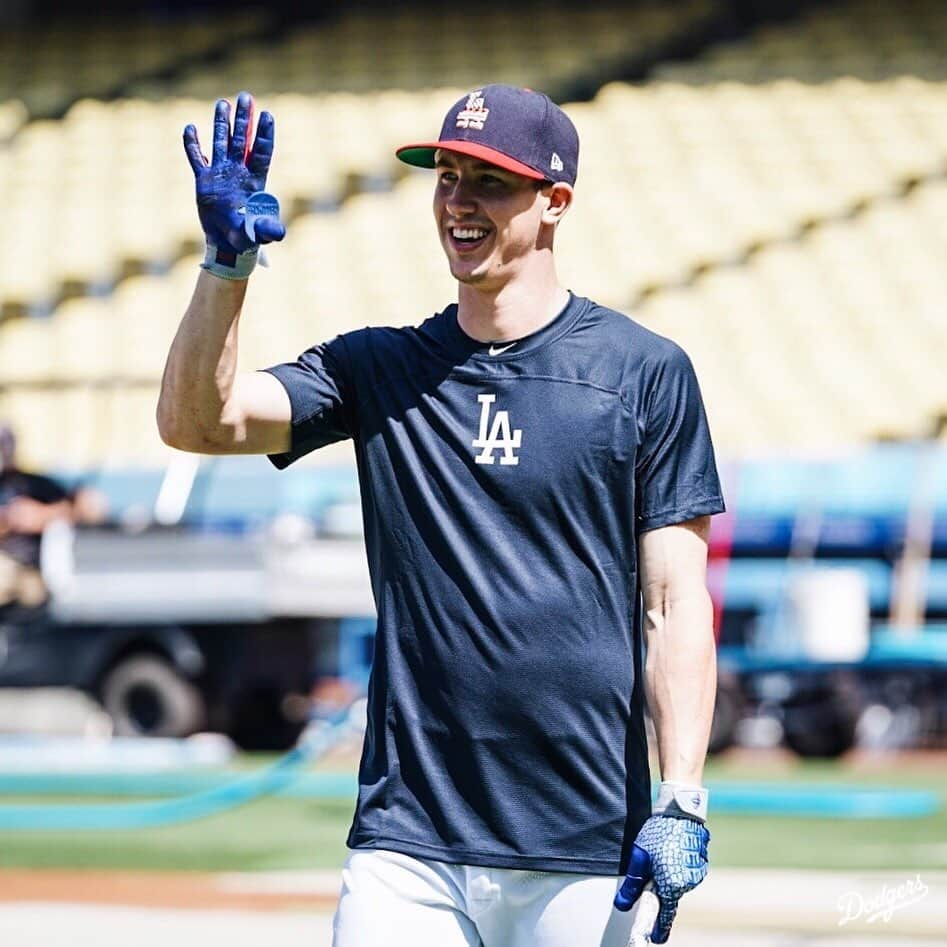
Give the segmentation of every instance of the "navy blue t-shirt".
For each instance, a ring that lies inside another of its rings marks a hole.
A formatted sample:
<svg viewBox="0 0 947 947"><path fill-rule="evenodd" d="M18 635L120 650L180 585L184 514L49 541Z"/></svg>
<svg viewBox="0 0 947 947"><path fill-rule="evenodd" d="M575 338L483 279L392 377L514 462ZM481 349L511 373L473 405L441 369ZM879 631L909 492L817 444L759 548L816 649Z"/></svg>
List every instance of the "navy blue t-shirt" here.
<svg viewBox="0 0 947 947"><path fill-rule="evenodd" d="M286 386L292 406L292 449L269 458L279 468L328 443L352 437L358 465L367 554L378 619L357 805L347 844L354 848L382 848L448 862L534 870L621 874L631 843L650 811L651 791L643 712L640 611L636 542L640 532L724 510L702 399L691 362L679 346L619 313L573 295L552 323L515 343L481 344L459 329L455 304L416 327L360 329L315 346L293 362L267 368Z"/></svg>

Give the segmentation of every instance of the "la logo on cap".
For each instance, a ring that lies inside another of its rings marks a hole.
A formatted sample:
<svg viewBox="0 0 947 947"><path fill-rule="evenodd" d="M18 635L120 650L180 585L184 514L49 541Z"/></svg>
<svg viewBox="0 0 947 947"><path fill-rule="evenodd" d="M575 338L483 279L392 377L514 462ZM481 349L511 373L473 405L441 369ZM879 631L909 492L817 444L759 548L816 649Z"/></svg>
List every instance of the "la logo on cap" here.
<svg viewBox="0 0 947 947"><path fill-rule="evenodd" d="M490 111L484 104L483 90L476 90L469 94L465 107L458 113L456 127L465 128L482 129Z"/></svg>

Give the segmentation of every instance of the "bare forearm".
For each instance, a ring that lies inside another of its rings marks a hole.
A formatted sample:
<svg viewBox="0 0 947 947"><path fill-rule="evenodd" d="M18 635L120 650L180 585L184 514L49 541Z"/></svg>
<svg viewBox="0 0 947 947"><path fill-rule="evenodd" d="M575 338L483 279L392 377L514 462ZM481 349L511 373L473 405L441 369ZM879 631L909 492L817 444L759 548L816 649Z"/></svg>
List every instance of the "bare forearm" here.
<svg viewBox="0 0 947 947"><path fill-rule="evenodd" d="M68 499L52 502L44 502L25 496L14 497L11 502L0 507L0 538L13 534L26 535L40 535L50 523L60 519L68 520L72 518L72 504Z"/></svg>
<svg viewBox="0 0 947 947"><path fill-rule="evenodd" d="M237 363L237 332L239 316L246 292L247 280L223 280L202 271L199 275L194 293L170 348L163 376L157 412L159 432L166 443L180 449L199 452L210 451L218 440L218 432L227 425L226 406L232 393Z"/></svg>
<svg viewBox="0 0 947 947"><path fill-rule="evenodd" d="M706 589L697 588L678 598L668 598L647 612L646 620L647 655L645 673L646 691L655 732L662 779L701 785L715 701L716 683L716 659L712 623L712 603Z"/></svg>
<svg viewBox="0 0 947 947"><path fill-rule="evenodd" d="M72 503L68 500L62 500L54 503L46 504L42 504L40 508L39 525L37 532L42 532L51 523L58 520L71 520L73 517L73 508Z"/></svg>

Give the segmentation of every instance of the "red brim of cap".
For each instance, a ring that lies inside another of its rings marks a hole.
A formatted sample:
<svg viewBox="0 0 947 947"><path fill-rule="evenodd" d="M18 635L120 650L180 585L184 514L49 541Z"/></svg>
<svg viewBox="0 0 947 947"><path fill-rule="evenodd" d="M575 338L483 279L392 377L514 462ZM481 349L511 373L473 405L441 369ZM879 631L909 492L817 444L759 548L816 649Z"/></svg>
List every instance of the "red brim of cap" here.
<svg viewBox="0 0 947 947"><path fill-rule="evenodd" d="M535 180L545 180L546 176L533 168L501 152L477 143L463 140L447 140L445 141L431 142L405 145L397 149L395 154L401 161L417 167L432 168L436 167L435 154L436 150L444 150L474 157L507 170Z"/></svg>

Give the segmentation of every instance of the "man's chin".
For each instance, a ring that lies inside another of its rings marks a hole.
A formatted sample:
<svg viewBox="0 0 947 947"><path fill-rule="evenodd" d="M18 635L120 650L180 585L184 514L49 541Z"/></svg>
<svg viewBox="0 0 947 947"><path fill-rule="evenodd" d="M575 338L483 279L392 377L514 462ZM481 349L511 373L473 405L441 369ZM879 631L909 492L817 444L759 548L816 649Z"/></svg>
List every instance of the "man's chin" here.
<svg viewBox="0 0 947 947"><path fill-rule="evenodd" d="M461 267L452 266L450 267L452 276L459 282L469 285L476 285L481 283L485 280L487 275L485 271L476 269L472 270Z"/></svg>

